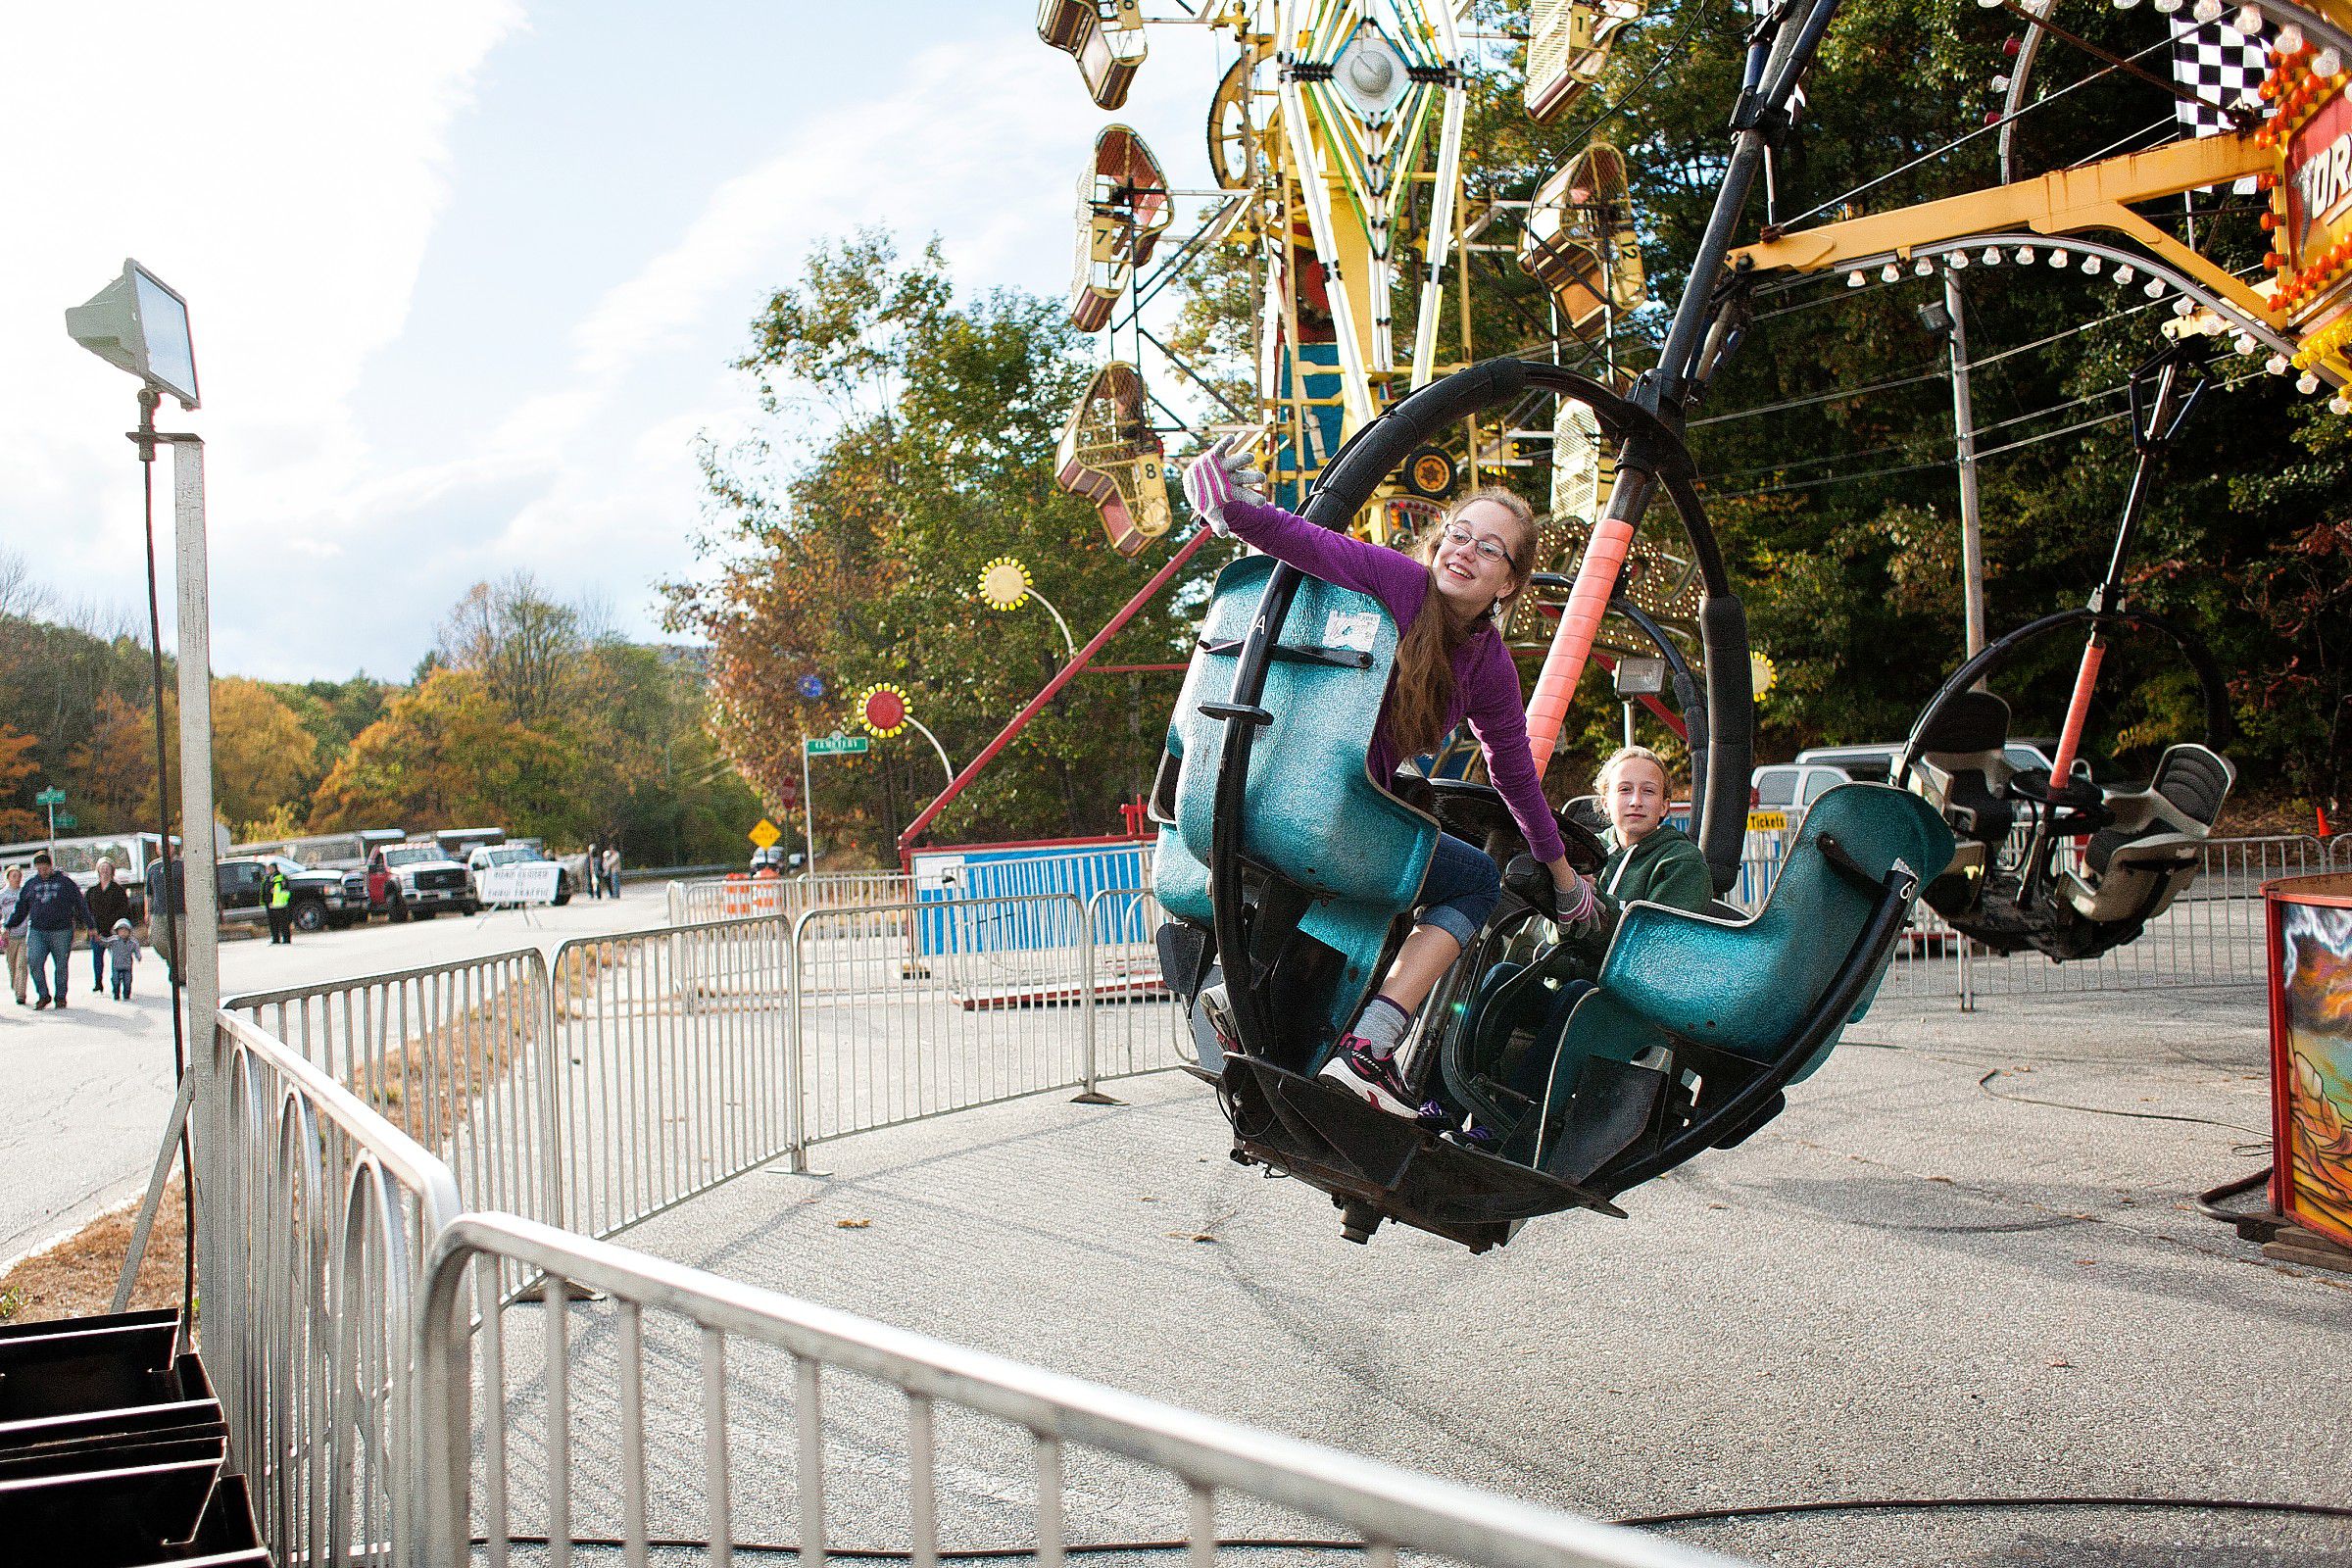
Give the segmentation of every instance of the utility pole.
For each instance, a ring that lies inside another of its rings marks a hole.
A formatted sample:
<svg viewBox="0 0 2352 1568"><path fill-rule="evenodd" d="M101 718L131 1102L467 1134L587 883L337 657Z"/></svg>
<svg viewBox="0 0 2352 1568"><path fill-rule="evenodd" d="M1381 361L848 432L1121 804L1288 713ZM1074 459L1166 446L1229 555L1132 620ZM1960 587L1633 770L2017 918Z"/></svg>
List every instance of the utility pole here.
<svg viewBox="0 0 2352 1568"><path fill-rule="evenodd" d="M1975 657L1985 645L1985 606L1983 548L1978 492L1975 437L1963 300L1954 271L1948 268L1943 270L1944 307L1949 318L1948 341L1953 399L1961 514L1966 657Z"/></svg>

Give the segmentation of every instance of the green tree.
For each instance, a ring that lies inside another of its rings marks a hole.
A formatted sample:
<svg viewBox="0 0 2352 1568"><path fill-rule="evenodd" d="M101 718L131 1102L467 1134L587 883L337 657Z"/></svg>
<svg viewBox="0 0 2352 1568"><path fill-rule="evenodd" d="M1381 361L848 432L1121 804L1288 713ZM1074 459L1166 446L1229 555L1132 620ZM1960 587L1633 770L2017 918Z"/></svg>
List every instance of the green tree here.
<svg viewBox="0 0 2352 1568"><path fill-rule="evenodd" d="M980 570L998 555L1016 555L1082 637L1139 590L1172 541L1130 563L1110 551L1093 508L1055 489L1051 461L1058 427L1092 368L1055 304L1002 292L958 304L935 245L904 268L887 236L868 231L813 251L800 284L776 292L756 325L749 357L774 429L822 418L821 431L789 447L777 436L707 459L716 526L703 548L713 577L670 588L674 623L709 639L720 746L770 803L798 778L800 739L842 726L851 701L871 682L896 681L958 763L972 756L1056 669L1064 655L1052 619L1035 607L1010 616L988 610L975 593ZM936 823L937 838L974 840L1115 830L1115 804L1149 781L1175 678L1158 676L1140 720L1131 689L1088 674L1025 732ZM846 827L868 858L894 859L897 832L944 784L936 755L913 733L879 743L864 762L828 763L816 778L820 837L838 844ZM1104 662L1159 663L1182 658L1189 594L1207 572L1206 563L1148 608L1102 654ZM823 679L824 697L803 698L797 683L810 673Z"/></svg>

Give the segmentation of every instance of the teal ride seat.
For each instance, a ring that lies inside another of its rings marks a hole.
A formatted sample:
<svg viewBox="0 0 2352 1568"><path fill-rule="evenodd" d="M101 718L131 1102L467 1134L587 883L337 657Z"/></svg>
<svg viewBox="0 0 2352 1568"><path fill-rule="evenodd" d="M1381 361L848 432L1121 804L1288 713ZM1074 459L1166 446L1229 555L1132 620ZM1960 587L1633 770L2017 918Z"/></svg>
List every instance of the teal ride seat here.
<svg viewBox="0 0 2352 1568"><path fill-rule="evenodd" d="M1596 989L1578 1002L1563 1032L1545 1099L1547 1115L1563 1113L1590 1058L1632 1064L1686 1041L1767 1066L1781 1059L1838 976L1879 904L1879 896L1853 873L1835 864L1821 843L1829 837L1873 879L1883 878L1899 859L1923 886L1943 870L1954 854L1954 837L1939 815L1917 797L1886 785L1853 783L1832 789L1813 806L1761 911L1737 921L1642 902L1628 906L1602 962ZM1800 1081L1819 1067L1842 1032L1842 1023L1823 1040L1789 1081ZM1886 971L1883 957L1844 1024L1863 1017Z"/></svg>
<svg viewBox="0 0 2352 1568"><path fill-rule="evenodd" d="M1368 748L1384 701L1398 639L1395 620L1373 597L1308 577L1299 581L1258 703L1272 717L1250 747L1241 856L1311 897L1298 928L1338 954L1341 977L1321 1004L1329 1036L1345 1029L1372 981L1393 922L1415 902L1439 835L1437 820L1395 797L1369 772ZM1172 821L1161 824L1154 855L1155 895L1170 915L1205 926L1211 922L1208 877L1217 777L1229 724L1200 711L1200 706L1231 701L1240 646L1250 630L1273 560L1260 555L1236 562L1219 574L1170 724L1166 747L1180 761Z"/></svg>

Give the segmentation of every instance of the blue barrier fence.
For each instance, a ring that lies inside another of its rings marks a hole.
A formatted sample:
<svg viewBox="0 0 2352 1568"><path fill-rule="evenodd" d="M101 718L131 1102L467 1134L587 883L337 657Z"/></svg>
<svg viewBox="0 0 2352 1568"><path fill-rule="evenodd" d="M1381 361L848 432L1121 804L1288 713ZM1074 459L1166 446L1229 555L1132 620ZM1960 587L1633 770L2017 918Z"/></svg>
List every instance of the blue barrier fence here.
<svg viewBox="0 0 2352 1568"><path fill-rule="evenodd" d="M956 848L915 853L910 865L917 904L942 905L957 900L1004 900L1044 894L1068 894L1085 906L1098 892L1150 887L1151 846L1143 841L1116 840L1049 847L1026 845ZM1031 902L993 907L967 906L917 912L916 929L919 956L1026 951L1068 945L1074 937L1066 906ZM1096 940L1118 940L1120 916L1106 907L1097 913Z"/></svg>

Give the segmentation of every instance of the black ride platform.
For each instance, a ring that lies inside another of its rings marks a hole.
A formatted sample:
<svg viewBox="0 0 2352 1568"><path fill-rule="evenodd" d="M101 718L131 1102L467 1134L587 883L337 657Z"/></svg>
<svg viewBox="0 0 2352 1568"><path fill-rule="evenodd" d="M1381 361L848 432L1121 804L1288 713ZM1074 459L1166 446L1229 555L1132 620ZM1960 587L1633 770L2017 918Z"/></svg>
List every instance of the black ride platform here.
<svg viewBox="0 0 2352 1568"><path fill-rule="evenodd" d="M1260 1164L1328 1192L1343 1210L1343 1237L1363 1244L1385 1219L1393 1219L1482 1252L1508 1241L1520 1222L1575 1206L1621 1218L1625 1212L1599 1195L1517 1163L1446 1141L1414 1121L1380 1110L1329 1083L1280 1068L1257 1057L1227 1054L1219 1092L1236 1136L1235 1159Z"/></svg>

